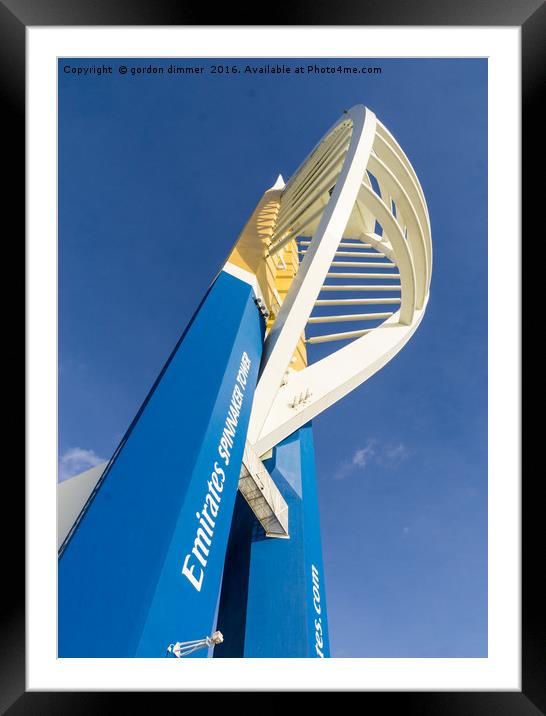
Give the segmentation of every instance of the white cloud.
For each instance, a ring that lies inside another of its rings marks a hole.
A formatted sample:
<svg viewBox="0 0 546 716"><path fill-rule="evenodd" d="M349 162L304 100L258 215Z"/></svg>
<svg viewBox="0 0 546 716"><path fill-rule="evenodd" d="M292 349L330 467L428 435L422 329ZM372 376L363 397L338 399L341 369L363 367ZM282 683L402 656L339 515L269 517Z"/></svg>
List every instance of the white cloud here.
<svg viewBox="0 0 546 716"><path fill-rule="evenodd" d="M68 449L60 458L59 463L59 481L62 481L91 468L105 461L105 459L97 455L93 450L89 450L78 447Z"/></svg>
<svg viewBox="0 0 546 716"><path fill-rule="evenodd" d="M380 458L381 465L382 464L389 467L396 467L407 458L409 454L409 449L401 442L394 445L390 444L386 445Z"/></svg>
<svg viewBox="0 0 546 716"><path fill-rule="evenodd" d="M374 444L377 441L373 440L369 440L364 448L360 448L355 451L351 459L340 464L334 475L334 479L339 480L344 479L348 474L357 469L363 470L375 454Z"/></svg>
<svg viewBox="0 0 546 716"><path fill-rule="evenodd" d="M374 447L375 441L368 441L366 447L356 450L352 458L352 465L357 466L363 469L376 454Z"/></svg>
<svg viewBox="0 0 546 716"><path fill-rule="evenodd" d="M387 443L380 445L376 439L370 439L363 448L358 448L353 454L351 459L342 462L334 474L334 479L339 480L343 479L353 472L365 470L370 464L375 464L384 468L396 469L409 455L409 450L402 442L396 443Z"/></svg>

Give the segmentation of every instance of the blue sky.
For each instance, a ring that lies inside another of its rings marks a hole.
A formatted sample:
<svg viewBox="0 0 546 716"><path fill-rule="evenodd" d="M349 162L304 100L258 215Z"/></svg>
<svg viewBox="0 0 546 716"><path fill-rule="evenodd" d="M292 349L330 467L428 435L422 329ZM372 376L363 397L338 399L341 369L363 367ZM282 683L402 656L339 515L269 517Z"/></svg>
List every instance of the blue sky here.
<svg viewBox="0 0 546 716"><path fill-rule="evenodd" d="M431 296L426 315L413 339L385 368L314 421L319 492L332 656L351 657L483 657L487 655L487 69L486 60L343 60L344 65L382 66L382 74L149 76L119 75L121 60L61 60L59 76L59 450L61 479L109 458L263 191L282 173L286 179L344 109L360 102L370 107L400 142L420 178L430 211L434 256ZM80 67L104 63L113 67L113 74L79 76L63 73L63 65ZM150 60L126 60L127 67L150 65ZM313 64L338 66L340 61L312 60ZM231 59L206 61L202 64L234 64ZM282 60L292 67L309 62ZM152 62L168 68L170 59ZM261 59L252 64L277 63Z"/></svg>

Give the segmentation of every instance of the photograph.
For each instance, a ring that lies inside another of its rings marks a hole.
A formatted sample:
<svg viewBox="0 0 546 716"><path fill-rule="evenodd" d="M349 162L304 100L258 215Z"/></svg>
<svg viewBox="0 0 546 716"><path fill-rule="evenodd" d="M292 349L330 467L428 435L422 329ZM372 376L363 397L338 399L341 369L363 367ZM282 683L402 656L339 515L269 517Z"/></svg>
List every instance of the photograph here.
<svg viewBox="0 0 546 716"><path fill-rule="evenodd" d="M57 658L355 659L488 659L488 648L488 91L488 57L248 57L68 56L57 56L57 317L58 323Z"/></svg>

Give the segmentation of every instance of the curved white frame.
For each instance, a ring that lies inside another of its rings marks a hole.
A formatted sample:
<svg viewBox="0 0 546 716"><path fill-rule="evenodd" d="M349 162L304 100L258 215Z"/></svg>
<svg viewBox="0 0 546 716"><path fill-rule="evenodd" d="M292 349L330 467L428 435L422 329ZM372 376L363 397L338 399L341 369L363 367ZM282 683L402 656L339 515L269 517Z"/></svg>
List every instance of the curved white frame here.
<svg viewBox="0 0 546 716"><path fill-rule="evenodd" d="M290 200L292 208L297 207L300 222L307 202L310 206L316 196L323 196L331 181L335 183L299 269L265 342L261 373L255 394L247 439L258 455L263 455L282 440L366 380L390 360L410 338L422 319L428 301L432 262L432 249L428 211L422 190L414 170L398 143L370 110L362 105L356 105L342 116L307 157L285 188L281 202ZM399 270L401 296L400 309L380 325L319 361L297 372L286 372L299 340L306 326L355 206L362 217L370 213L381 222L384 236L363 232L359 238L394 260ZM372 189L366 173L368 169L377 177L382 197L390 196L396 205L396 215ZM272 254L289 240L281 235L269 248ZM279 217L280 230L290 228L290 219ZM352 129L345 155L346 129L351 123ZM312 160L322 145L322 153L313 166ZM295 229L287 236L292 237L297 233Z"/></svg>

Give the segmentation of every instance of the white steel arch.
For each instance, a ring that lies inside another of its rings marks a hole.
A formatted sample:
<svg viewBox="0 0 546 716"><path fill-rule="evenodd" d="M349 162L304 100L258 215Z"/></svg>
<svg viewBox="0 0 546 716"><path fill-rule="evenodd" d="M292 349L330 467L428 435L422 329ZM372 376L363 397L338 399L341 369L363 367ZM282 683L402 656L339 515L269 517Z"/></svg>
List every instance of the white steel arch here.
<svg viewBox="0 0 546 716"><path fill-rule="evenodd" d="M260 376L255 394L247 440L257 455L263 455L287 436L362 383L390 360L410 338L422 319L428 301L432 264L432 246L428 209L417 175L399 144L371 111L361 104L344 113L307 157L283 189L278 216L269 247L269 255L275 255L291 240L298 239L303 259L266 339ZM350 325L351 330L306 337L307 344L344 342L343 346L299 371L290 370L291 360L301 335L312 327L337 323ZM312 315L314 310L331 310L328 314ZM370 328L361 328L371 322L379 324ZM374 306L383 306L382 310L374 311Z"/></svg>

